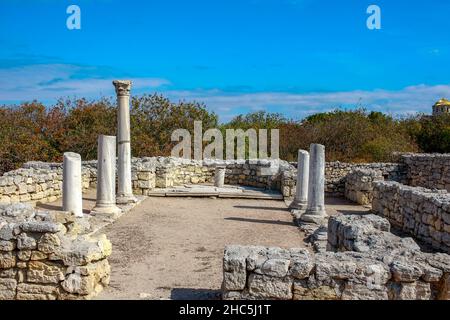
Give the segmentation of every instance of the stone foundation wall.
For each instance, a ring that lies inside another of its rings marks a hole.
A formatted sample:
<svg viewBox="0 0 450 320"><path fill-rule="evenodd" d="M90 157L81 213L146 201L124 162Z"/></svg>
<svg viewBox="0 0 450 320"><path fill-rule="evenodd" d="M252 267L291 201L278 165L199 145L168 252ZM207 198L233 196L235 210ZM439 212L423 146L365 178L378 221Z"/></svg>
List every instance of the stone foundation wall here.
<svg viewBox="0 0 450 320"><path fill-rule="evenodd" d="M106 258L111 254L111 244L104 235L93 238L78 233L83 229L74 216L61 212L55 213L35 211L30 205L20 204L5 206L0 206L0 300L44 300L67 299L89 299L98 293L109 283L110 267Z"/></svg>
<svg viewBox="0 0 450 320"><path fill-rule="evenodd" d="M226 172L225 183L280 190L285 197L291 197L295 196L296 174L296 163L289 163L279 160L257 160L253 162L241 160L223 161L215 161L209 160L199 161L168 157L132 158L132 173L133 187L136 194L146 195L155 188L165 188L184 184L213 183L214 167L219 164L227 167ZM345 188L349 174L356 170L373 170L379 173L385 180L395 181L416 186L420 186L450 190L450 155L411 154L401 155L399 163L379 163L357 164L337 162L326 162L326 182L325 189L328 196L345 196ZM31 202L39 201L44 202L52 201L61 196L62 164L56 163L29 162L21 169L9 172L0 178L0 203ZM96 184L96 161L83 161L83 187ZM261 170L271 167L275 170L269 175L262 174ZM356 180L349 183L355 184Z"/></svg>
<svg viewBox="0 0 450 320"><path fill-rule="evenodd" d="M382 172L378 170L368 169L357 169L349 173L346 178L345 189L345 197L350 200L359 204L364 205L368 205L372 203L374 182L379 181L383 181L384 179Z"/></svg>
<svg viewBox="0 0 450 320"><path fill-rule="evenodd" d="M140 189L144 195L147 191L144 189L164 188L186 184L213 183L214 179L215 167L218 165L226 166L225 183L232 185L241 185L272 189L279 189L281 178L280 169L277 169L280 161L270 160L258 160L254 161L244 160L226 160L228 161L212 160L196 161L170 157L159 157L155 158L139 158L133 159L133 178L135 189ZM275 168L274 173L267 175L262 170L268 168ZM148 177L151 182L142 184L141 180L147 180ZM288 166L287 163L281 161L283 166Z"/></svg>
<svg viewBox="0 0 450 320"><path fill-rule="evenodd" d="M277 190L281 188L282 172L293 168L287 162L278 160L229 160L225 161L213 160L196 161L170 157L149 157L145 158L132 158L132 183L135 195L148 195L154 188L165 188L187 184L213 183L216 164L226 166L225 184L240 185ZM6 173L0 178L0 203L6 204L23 202L28 203L43 202L51 202L62 196L62 163L29 162L25 164L23 168ZM82 168L83 189L95 186L97 181L96 172L96 161L83 161ZM266 169L271 169L269 173L265 172Z"/></svg>
<svg viewBox="0 0 450 320"><path fill-rule="evenodd" d="M444 189L450 192L450 154L406 154L401 156L401 161L406 166L407 172L407 179L406 184L413 186L417 186L432 189Z"/></svg>
<svg viewBox="0 0 450 320"><path fill-rule="evenodd" d="M435 249L450 253L450 195L444 190L432 190L419 187L413 187L404 185L394 182L377 182L374 186L374 197L372 205L373 212L387 218L392 225L410 234L431 246Z"/></svg>
<svg viewBox="0 0 450 320"><path fill-rule="evenodd" d="M391 257L389 262L383 262L380 258L367 253L351 252L323 252L312 255L304 249L292 249L234 246L229 246L225 248L224 263L223 300L242 299L317 300L416 300L450 299L450 282L448 262L448 257L435 257L424 263L415 263L408 261L403 257Z"/></svg>
<svg viewBox="0 0 450 320"><path fill-rule="evenodd" d="M251 246L227 246L224 253L222 290L224 299L250 299L313 300L358 300L362 299L391 300L408 300L412 299L429 300L450 300L450 256L442 253L429 253L421 252L419 246L410 238L401 238L389 232L390 226L386 219L374 215L362 216L354 216L342 215L337 217L331 217L328 226L328 252L313 253L304 248L286 249Z"/></svg>
<svg viewBox="0 0 450 320"><path fill-rule="evenodd" d="M327 162L325 169L325 191L328 196L345 197L345 188L348 175L355 170L373 170L379 173L384 179L402 182L404 181L406 176L405 167L403 164L391 163L374 163L360 164L337 162ZM288 169L283 172L283 176L281 189L284 196L287 197L293 197L295 194L295 190L297 170L296 167L298 163L290 162L292 168Z"/></svg>
<svg viewBox="0 0 450 320"><path fill-rule="evenodd" d="M51 202L62 196L62 166L49 166L40 168L36 168L30 165L23 168L5 173L0 179L0 204L6 204L23 202L28 203L34 203L38 201L43 203L47 202ZM96 181L92 178L97 174L87 167L83 169L82 183L84 189L89 188L91 183Z"/></svg>

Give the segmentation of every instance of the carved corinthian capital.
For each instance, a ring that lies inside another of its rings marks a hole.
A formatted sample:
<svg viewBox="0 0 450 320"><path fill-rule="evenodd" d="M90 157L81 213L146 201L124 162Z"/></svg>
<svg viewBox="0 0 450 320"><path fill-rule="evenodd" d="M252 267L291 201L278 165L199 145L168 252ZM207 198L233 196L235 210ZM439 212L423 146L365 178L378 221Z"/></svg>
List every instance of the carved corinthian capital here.
<svg viewBox="0 0 450 320"><path fill-rule="evenodd" d="M115 87L116 94L119 96L129 96L130 94L131 87L132 83L132 81L128 80L115 80L114 79L113 84Z"/></svg>

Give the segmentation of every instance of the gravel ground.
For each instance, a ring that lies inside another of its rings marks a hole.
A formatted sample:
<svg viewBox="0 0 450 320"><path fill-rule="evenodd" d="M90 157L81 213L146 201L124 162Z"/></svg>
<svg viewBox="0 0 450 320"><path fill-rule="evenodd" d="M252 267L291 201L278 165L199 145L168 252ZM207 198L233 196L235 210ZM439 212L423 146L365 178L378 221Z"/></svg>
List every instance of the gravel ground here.
<svg viewBox="0 0 450 320"><path fill-rule="evenodd" d="M287 248L308 246L304 243L304 235L295 225L284 201L244 199L223 199L172 197L149 197L112 224L102 229L99 233L106 233L113 245L113 253L109 259L112 269L110 285L96 299L218 299L222 280L222 261L224 247L229 244L275 246ZM339 212L345 214L366 213L368 209L339 198L326 198L327 214L333 215ZM84 194L83 209L88 214L95 204L95 189L91 189ZM61 198L53 203L37 205L42 209L61 210Z"/></svg>
<svg viewBox="0 0 450 320"><path fill-rule="evenodd" d="M218 299L222 280L222 260L224 247L228 244L275 246L288 248L303 246L303 236L295 225L283 201L238 199L177 198L152 197L147 199L113 224L102 230L113 243L113 253L109 260L112 268L111 284L96 299Z"/></svg>

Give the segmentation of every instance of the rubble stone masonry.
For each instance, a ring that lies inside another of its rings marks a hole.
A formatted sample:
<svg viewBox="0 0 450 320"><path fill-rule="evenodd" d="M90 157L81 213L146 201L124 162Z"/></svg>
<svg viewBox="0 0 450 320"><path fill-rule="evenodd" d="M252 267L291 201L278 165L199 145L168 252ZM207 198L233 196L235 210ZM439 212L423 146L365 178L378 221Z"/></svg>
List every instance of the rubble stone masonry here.
<svg viewBox="0 0 450 320"><path fill-rule="evenodd" d="M37 211L27 204L13 204L6 206L0 206L0 300L32 300L89 299L96 295L109 283L110 269L107 259L112 249L111 244L104 235L91 237L83 233L85 220L64 212L51 212Z"/></svg>

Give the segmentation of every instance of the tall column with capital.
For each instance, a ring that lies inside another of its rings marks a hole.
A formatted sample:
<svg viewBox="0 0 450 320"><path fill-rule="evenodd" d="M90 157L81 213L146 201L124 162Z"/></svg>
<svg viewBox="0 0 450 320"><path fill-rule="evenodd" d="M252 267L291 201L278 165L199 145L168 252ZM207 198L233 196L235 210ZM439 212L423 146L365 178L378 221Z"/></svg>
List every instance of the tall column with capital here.
<svg viewBox="0 0 450 320"><path fill-rule="evenodd" d="M118 162L118 181L117 196L116 200L118 204L125 204L138 201L134 195L133 196L131 174L131 156L130 133L130 91L132 82L128 80L116 80L112 82L114 84L117 96L118 105L117 120L118 118L117 126Z"/></svg>
<svg viewBox="0 0 450 320"><path fill-rule="evenodd" d="M327 215L325 209L325 146L318 144L311 144L310 149L310 159L309 180L308 197L307 206L305 214L301 216L301 220L307 222L319 223L323 222Z"/></svg>

